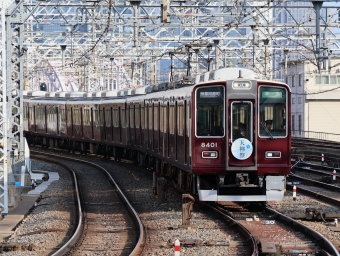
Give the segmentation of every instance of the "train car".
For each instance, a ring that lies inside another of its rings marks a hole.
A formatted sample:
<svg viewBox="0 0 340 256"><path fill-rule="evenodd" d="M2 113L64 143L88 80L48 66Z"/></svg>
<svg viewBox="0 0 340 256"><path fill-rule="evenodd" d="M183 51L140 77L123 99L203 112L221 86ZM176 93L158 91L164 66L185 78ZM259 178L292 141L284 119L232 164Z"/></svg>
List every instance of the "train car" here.
<svg viewBox="0 0 340 256"><path fill-rule="evenodd" d="M71 145L79 145L82 153L90 152L104 154L109 157L113 155L116 161L125 156L138 164L150 167L161 176L166 176L180 187L199 196L201 201L257 201L282 200L284 193L285 176L290 173L291 123L290 113L291 93L288 85L280 82L257 79L252 71L241 68L225 68L200 74L191 80L163 84L143 89L143 93L139 94L132 90L114 97L91 99L84 98L65 102L67 113L67 140L72 141ZM74 131L79 131L82 135L74 136ZM75 110L80 113L77 118ZM71 105L73 111L68 111ZM84 136L86 130L89 136ZM85 112L90 113L87 118ZM27 126L28 130L33 126Z"/></svg>

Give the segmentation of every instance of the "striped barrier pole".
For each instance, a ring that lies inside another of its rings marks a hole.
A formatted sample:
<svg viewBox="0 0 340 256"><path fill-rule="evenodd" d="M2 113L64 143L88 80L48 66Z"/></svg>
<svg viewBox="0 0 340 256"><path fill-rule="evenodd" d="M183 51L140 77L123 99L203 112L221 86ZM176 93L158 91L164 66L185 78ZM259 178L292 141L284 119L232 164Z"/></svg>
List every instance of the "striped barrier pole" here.
<svg viewBox="0 0 340 256"><path fill-rule="evenodd" d="M293 200L296 201L296 186L293 186Z"/></svg>
<svg viewBox="0 0 340 256"><path fill-rule="evenodd" d="M175 242L174 246L175 244L175 249L174 256L180 256L180 242L177 238Z"/></svg>

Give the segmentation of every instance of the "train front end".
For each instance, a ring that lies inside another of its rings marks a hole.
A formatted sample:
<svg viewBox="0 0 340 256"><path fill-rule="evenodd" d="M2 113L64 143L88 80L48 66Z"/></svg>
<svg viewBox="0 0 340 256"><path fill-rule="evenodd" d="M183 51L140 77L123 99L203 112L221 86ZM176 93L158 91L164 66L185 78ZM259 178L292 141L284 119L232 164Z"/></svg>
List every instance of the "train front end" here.
<svg viewBox="0 0 340 256"><path fill-rule="evenodd" d="M282 200L285 188L285 178L291 171L290 98L291 92L287 85L279 82L255 79L253 73L247 69L220 69L209 76L212 80L197 84L193 90L192 145L192 161L193 173L197 178L197 190L200 200L205 201L263 201Z"/></svg>

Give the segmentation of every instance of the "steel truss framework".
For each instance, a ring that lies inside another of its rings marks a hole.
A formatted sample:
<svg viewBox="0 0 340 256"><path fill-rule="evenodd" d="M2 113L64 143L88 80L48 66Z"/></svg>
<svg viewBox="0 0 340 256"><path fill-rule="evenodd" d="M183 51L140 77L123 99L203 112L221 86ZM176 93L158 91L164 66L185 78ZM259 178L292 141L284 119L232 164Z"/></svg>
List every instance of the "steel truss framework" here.
<svg viewBox="0 0 340 256"><path fill-rule="evenodd" d="M51 0L44 1L36 0L15 1L3 0L1 8L1 57L0 92L2 101L0 117L0 134L2 141L0 148L0 205L2 213L6 214L8 210L8 184L14 184L13 174L16 170L12 166L23 160L22 113L22 89L38 90L41 82L48 82L49 90L75 90L94 91L107 89L107 84L116 82L118 86L124 88L157 83L173 77L193 74L222 66L239 66L251 68L268 78L283 78L279 64L285 57L307 59L315 63L316 72L320 72L322 68L321 62L338 56L340 51L339 37L335 32L339 25L338 6L326 5L321 2L297 1L293 2L281 1L190 1L178 0L146 1L86 0L81 1Z"/></svg>

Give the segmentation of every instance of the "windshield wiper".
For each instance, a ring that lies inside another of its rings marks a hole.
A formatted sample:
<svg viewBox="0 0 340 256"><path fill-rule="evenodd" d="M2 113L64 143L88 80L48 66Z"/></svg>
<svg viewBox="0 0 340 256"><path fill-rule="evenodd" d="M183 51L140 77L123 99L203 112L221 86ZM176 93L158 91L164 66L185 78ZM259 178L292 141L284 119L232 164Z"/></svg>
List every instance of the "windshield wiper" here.
<svg viewBox="0 0 340 256"><path fill-rule="evenodd" d="M265 125L264 121L263 123L262 121L261 124L266 132L270 137L270 139L274 139L272 135L268 129Z"/></svg>

